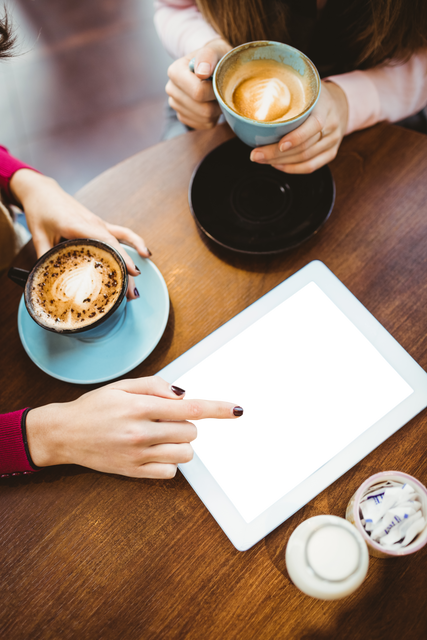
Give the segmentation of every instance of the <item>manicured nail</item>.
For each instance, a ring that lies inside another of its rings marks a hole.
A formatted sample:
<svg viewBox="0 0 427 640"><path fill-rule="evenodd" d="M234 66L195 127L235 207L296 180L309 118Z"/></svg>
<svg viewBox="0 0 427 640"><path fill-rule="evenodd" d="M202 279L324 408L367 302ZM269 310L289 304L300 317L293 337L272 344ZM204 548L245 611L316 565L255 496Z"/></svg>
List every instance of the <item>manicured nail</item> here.
<svg viewBox="0 0 427 640"><path fill-rule="evenodd" d="M209 63L203 62L198 64L196 71L197 74L204 75L211 75L211 66Z"/></svg>
<svg viewBox="0 0 427 640"><path fill-rule="evenodd" d="M134 290L134 294L136 298L139 298L140 296L138 289L135 286Z"/></svg>
<svg viewBox="0 0 427 640"><path fill-rule="evenodd" d="M233 410L233 412L234 416L239 417L243 415L243 408L239 406L235 406Z"/></svg>
<svg viewBox="0 0 427 640"><path fill-rule="evenodd" d="M146 246L145 250L147 254L148 252L149 257L153 256L152 255L152 253Z"/></svg>
<svg viewBox="0 0 427 640"><path fill-rule="evenodd" d="M137 265L134 265L134 268L139 272L137 273L141 273L141 271Z"/></svg>
<svg viewBox="0 0 427 640"><path fill-rule="evenodd" d="M251 153L250 160L256 162L261 161L265 159L265 157L263 153L258 151L254 151Z"/></svg>
<svg viewBox="0 0 427 640"><path fill-rule="evenodd" d="M185 394L185 390L177 386L173 385L171 385L171 389L175 395L180 396L184 395Z"/></svg>
<svg viewBox="0 0 427 640"><path fill-rule="evenodd" d="M283 152L291 148L292 146L292 142L288 141L286 142L284 142L280 147L280 151Z"/></svg>

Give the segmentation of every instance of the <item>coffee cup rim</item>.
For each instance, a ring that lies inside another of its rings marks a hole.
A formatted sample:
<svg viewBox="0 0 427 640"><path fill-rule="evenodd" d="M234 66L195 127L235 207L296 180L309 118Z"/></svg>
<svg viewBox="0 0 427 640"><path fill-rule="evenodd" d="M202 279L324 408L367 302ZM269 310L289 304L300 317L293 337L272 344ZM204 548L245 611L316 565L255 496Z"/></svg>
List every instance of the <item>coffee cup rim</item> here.
<svg viewBox="0 0 427 640"><path fill-rule="evenodd" d="M218 63L215 68L212 79L212 84L216 98L225 109L234 116L246 122L268 129L295 122L304 117L307 113L312 111L319 99L321 87L321 79L318 71L316 67L309 57L301 51L292 46L282 42L266 40L261 40L244 43L232 49L223 56ZM226 60L236 54L239 50L253 48L268 46L277 45L294 51L304 59L308 63L308 67L312 69L314 75L317 81L317 91L314 99L302 112L292 118L274 122L263 122L243 116L227 104L224 101L217 86L217 79L220 68Z"/></svg>
<svg viewBox="0 0 427 640"><path fill-rule="evenodd" d="M126 294L128 286L128 274L126 264L122 256L116 248L104 241L88 238L77 238L79 239L66 240L57 244L42 255L37 261L30 272L24 290L24 299L26 308L31 318L42 328L53 333L61 335L71 335L85 332L101 325L117 310ZM29 303L30 296L30 292L34 276L39 266L50 256L65 247L83 244L101 248L113 255L122 269L123 281L122 289L116 301L106 314L90 324L83 327L77 327L73 329L58 329L44 325L34 313Z"/></svg>

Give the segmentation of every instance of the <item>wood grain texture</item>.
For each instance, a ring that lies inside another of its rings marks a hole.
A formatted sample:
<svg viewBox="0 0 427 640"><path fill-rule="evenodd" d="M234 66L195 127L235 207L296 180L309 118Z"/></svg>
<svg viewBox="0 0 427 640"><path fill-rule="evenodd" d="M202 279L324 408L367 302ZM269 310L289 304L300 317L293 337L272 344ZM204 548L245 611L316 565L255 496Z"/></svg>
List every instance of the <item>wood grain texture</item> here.
<svg viewBox="0 0 427 640"><path fill-rule="evenodd" d="M237 552L181 475L168 482L129 479L74 467L51 468L35 476L5 479L0 482L2 521L0 540L1 582L0 637L9 639L196 639L338 639L426 638L425 603L426 548L418 554L394 561L371 559L367 579L356 593L342 601L324 602L302 595L289 580L284 560L287 539L300 521L323 512L343 516L348 501L361 482L375 472L394 468L412 474L426 484L427 411L423 412L247 553ZM103 218L130 226L143 235L168 285L173 310L165 333L154 353L129 375L134 376L153 374L241 310L313 259L322 260L425 369L427 365L427 137L385 124L347 137L332 167L338 196L332 215L320 232L299 249L270 259L233 255L212 247L198 233L188 207L187 190L192 171L207 152L231 136L227 128L189 134L140 153L98 177L79 192L78 197ZM17 332L16 316L20 290L2 277L3 303L0 334L3 369L0 411L76 398L83 389L51 378L36 368L23 351ZM30 266L36 256L28 245L15 262L20 266Z"/></svg>

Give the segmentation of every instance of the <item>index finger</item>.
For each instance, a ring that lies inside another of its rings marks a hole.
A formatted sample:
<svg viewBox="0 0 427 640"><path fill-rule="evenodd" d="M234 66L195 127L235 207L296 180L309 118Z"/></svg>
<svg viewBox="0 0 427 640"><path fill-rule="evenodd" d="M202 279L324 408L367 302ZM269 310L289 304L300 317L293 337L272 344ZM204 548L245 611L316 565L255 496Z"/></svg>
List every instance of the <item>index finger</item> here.
<svg viewBox="0 0 427 640"><path fill-rule="evenodd" d="M186 399L176 402L172 400L152 397L148 408L144 405L144 412L147 418L152 420L171 421L176 421L197 420L209 418L224 419L232 419L239 417L243 414L243 409L239 406L232 403L219 401L201 400L190 400Z"/></svg>

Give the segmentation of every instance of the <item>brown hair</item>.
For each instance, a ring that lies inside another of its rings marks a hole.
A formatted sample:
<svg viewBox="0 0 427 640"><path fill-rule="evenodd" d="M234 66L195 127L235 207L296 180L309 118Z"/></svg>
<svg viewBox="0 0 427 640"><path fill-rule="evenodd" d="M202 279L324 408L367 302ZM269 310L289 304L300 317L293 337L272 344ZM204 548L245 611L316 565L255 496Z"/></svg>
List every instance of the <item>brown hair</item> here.
<svg viewBox="0 0 427 640"><path fill-rule="evenodd" d="M369 0L367 4L370 15L364 25L356 35L356 40L362 45L362 49L359 63L368 63L370 67L388 60L406 61L417 50L427 45L427 0Z"/></svg>
<svg viewBox="0 0 427 640"><path fill-rule="evenodd" d="M353 68L370 68L388 60L405 61L417 50L427 45L427 0L340 0L336 2L328 0L321 14L329 17L329 22L335 22L345 45L351 56ZM267 39L285 41L293 45L293 13L301 12L303 2L298 10L298 1L284 0L196 0L198 6L207 21L234 47L248 41Z"/></svg>
<svg viewBox="0 0 427 640"><path fill-rule="evenodd" d="M16 38L14 34L7 15L6 9L4 6L4 17L0 19L0 58L7 58L13 56L14 47L16 42Z"/></svg>
<svg viewBox="0 0 427 640"><path fill-rule="evenodd" d="M284 2L266 2L262 0L196 0L197 5L207 21L234 47L245 42L250 42L255 40L278 39L282 40L287 37L287 18L288 10ZM275 33L281 36L280 38L275 38Z"/></svg>

